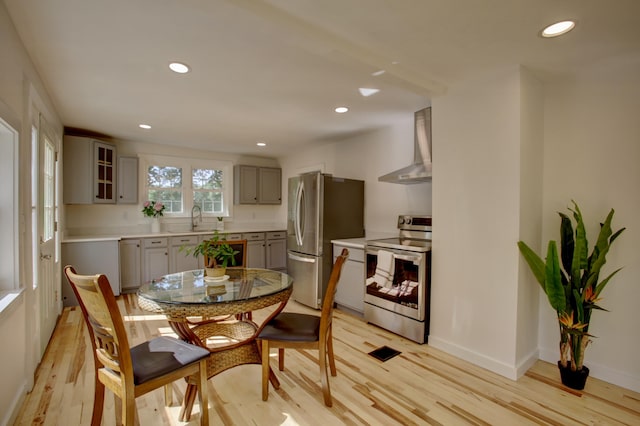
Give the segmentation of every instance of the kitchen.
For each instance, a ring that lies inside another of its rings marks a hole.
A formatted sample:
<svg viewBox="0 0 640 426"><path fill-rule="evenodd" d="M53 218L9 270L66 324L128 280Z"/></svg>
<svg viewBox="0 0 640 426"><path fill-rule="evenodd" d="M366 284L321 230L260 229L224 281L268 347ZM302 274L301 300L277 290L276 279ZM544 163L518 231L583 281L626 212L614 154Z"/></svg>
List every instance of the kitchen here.
<svg viewBox="0 0 640 426"><path fill-rule="evenodd" d="M537 303L538 288L524 276L515 244L518 239L545 240L556 233L556 210L562 210L573 196L599 218L599 210L615 206L619 222L629 227L614 264L626 265L617 288L606 300L610 313L602 313L598 338L589 355L594 376L631 389L639 389L640 372L631 354L637 353L639 343L631 338L638 326L631 303L638 298L640 289L631 282L638 276L638 248L631 245L639 236L631 225L640 205L637 192L639 151L636 121L639 78L636 43L628 42L615 58L583 62L584 69L570 77L542 81L530 70L517 64L493 68L458 81L430 102L433 109L434 183L404 186L378 182L378 176L406 165L413 155L413 116L396 117L393 124L362 134L348 135L339 141L320 143L271 159L261 156L156 145L127 140L120 148L123 155L155 153L219 159L248 164L281 167L283 179L313 169L366 181L366 232L393 232L399 213L432 213L437 225L434 233L432 329L429 344L514 380L525 371L531 359L557 360L555 330L545 306ZM38 104L56 123L56 111L34 66L23 47L3 3L1 44L10 57L3 64L3 78L0 82L1 114L25 135L32 117L23 112L32 104ZM91 231L107 223L116 230L143 224L139 206L92 206L64 209L64 228ZM248 223L284 225L286 203L279 206L234 207L232 227ZM23 330L23 345L27 347L24 317L32 317L33 297L3 314L2 341L15 340L16 330ZM2 371L9 389L26 389L30 375L15 372L33 370L35 354L27 362L23 354L10 358L10 371ZM16 393L4 391L2 401L14 401ZM582 153L584 164L572 162L576 152ZM29 170L28 156L23 156L20 169ZM21 202L23 212L28 211L28 199ZM28 152L28 143L20 144L23 153ZM612 354L611 347L623 348Z"/></svg>

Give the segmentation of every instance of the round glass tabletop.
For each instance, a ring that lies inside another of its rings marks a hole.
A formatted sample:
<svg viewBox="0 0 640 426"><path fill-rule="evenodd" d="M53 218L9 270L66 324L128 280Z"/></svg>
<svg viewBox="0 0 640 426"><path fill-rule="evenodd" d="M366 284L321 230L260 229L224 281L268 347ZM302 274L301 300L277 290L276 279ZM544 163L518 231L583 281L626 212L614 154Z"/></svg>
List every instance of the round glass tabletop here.
<svg viewBox="0 0 640 426"><path fill-rule="evenodd" d="M254 268L228 268L225 276L221 279L213 279L205 276L202 269L181 272L167 275L158 280L153 280L140 286L138 292L139 296L152 301L165 304L197 305L208 304L220 304L245 301L267 297L289 289L292 285L293 279L285 273L271 270Z"/></svg>

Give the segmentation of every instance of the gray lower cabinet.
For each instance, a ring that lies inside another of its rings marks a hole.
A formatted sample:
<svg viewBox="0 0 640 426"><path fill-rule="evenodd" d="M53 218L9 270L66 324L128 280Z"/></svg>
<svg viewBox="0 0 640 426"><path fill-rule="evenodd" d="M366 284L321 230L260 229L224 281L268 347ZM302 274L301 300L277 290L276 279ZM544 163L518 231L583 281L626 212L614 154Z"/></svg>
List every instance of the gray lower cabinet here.
<svg viewBox="0 0 640 426"><path fill-rule="evenodd" d="M349 256L342 269L339 283L336 292L335 301L338 306L344 307L359 314L363 314L364 310L365 278L364 249L350 247L346 247L349 251ZM345 246L333 244L333 258L334 262Z"/></svg>
<svg viewBox="0 0 640 426"><path fill-rule="evenodd" d="M119 242L120 256L120 273L121 287L123 292L131 291L137 289L141 283L141 239L124 239Z"/></svg>
<svg viewBox="0 0 640 426"><path fill-rule="evenodd" d="M195 246L199 241L198 236L177 236L168 238L164 237L133 239L124 239L120 241L120 247L121 283L123 292L129 292L134 291L144 282L159 278L169 273L188 270L200 269L202 260L179 250L183 246Z"/></svg>
<svg viewBox="0 0 640 426"><path fill-rule="evenodd" d="M284 271L286 268L286 231L273 231L269 232L262 232L246 233L242 234L242 239L247 240L247 267L256 268L264 268Z"/></svg>
<svg viewBox="0 0 640 426"><path fill-rule="evenodd" d="M61 245L61 261L63 266L72 265L78 274L86 275L103 274L107 276L115 295L120 295L120 266L118 252L118 240L106 240L101 241L63 242ZM62 284L62 300L64 306L70 306L79 305L74 293L65 277L63 277Z"/></svg>
<svg viewBox="0 0 640 426"><path fill-rule="evenodd" d="M266 247L265 238L265 232L257 232L253 233L243 233L241 238L247 240L247 267L252 268L265 268L266 265L265 260Z"/></svg>
<svg viewBox="0 0 640 426"><path fill-rule="evenodd" d="M220 232L219 234L220 238L227 241L231 241L242 240L242 234L238 233L230 233ZM199 238L200 243L202 241L209 240L213 239L215 235L213 234L207 234L205 235L201 235Z"/></svg>
<svg viewBox="0 0 640 426"><path fill-rule="evenodd" d="M266 232L266 268L269 269L284 271L286 270L286 231Z"/></svg>
<svg viewBox="0 0 640 426"><path fill-rule="evenodd" d="M166 237L158 237L122 239L119 243L119 253L120 271L118 275L120 284L123 292L133 292L143 283L159 278L170 273L198 269L203 269L203 257L195 257L180 250L184 246L189 247L196 246L199 242L213 238L213 233L204 235L189 235ZM247 267L264 268L285 271L286 267L286 231L274 231L273 232L233 233L223 233L224 239L228 241L247 240Z"/></svg>
<svg viewBox="0 0 640 426"><path fill-rule="evenodd" d="M169 256L168 237L159 237L157 238L145 238L142 240L143 256L143 282L147 282L156 279L158 279L169 273Z"/></svg>
<svg viewBox="0 0 640 426"><path fill-rule="evenodd" d="M181 250L181 247L192 248L199 243L199 239L197 235L190 236L178 236L170 238L170 250L169 269L170 273L192 270L197 269L201 269L202 259L199 257L195 257L191 254L187 254Z"/></svg>

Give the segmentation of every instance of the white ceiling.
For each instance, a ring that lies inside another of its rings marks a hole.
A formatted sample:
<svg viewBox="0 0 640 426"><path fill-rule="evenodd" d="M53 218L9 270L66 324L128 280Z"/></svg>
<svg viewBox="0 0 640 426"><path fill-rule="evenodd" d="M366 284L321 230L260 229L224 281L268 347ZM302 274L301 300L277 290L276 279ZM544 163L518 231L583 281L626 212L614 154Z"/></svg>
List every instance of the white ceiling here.
<svg viewBox="0 0 640 426"><path fill-rule="evenodd" d="M533 70L543 81L569 75L586 66L640 55L640 0L166 0L4 0L9 13L66 126L98 132L118 139L187 146L215 151L276 157L303 145L339 139L404 119L458 82L497 68L521 64ZM545 25L567 18L579 21L575 30L558 39L543 39L538 34ZM192 66L192 72L183 76L170 72L167 66L170 61L182 61ZM357 93L359 87L378 88L381 92L365 99ZM352 111L341 115L332 111L338 105L348 105ZM154 126L146 131L138 128L140 122ZM382 68L387 71L377 78L370 74ZM255 147L261 139L269 144L266 148Z"/></svg>

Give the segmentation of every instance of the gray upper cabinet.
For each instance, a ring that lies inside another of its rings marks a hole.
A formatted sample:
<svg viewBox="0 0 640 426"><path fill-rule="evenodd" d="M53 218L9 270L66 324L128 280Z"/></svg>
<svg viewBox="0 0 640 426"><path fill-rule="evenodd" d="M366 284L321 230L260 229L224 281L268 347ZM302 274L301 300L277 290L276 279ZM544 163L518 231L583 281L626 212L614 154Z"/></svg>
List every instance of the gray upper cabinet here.
<svg viewBox="0 0 640 426"><path fill-rule="evenodd" d="M116 203L116 175L117 171L116 160L116 147L112 144L86 137L70 136L65 136L63 151L63 189L64 193L62 201L66 204Z"/></svg>
<svg viewBox="0 0 640 426"><path fill-rule="evenodd" d="M282 185L280 168L262 167L243 165L234 166L234 204L281 204Z"/></svg>
<svg viewBox="0 0 640 426"><path fill-rule="evenodd" d="M258 170L258 198L260 204L281 204L282 185L281 178L281 168L270 168L260 167Z"/></svg>
<svg viewBox="0 0 640 426"><path fill-rule="evenodd" d="M123 156L118 158L118 175L117 184L118 192L117 203L122 204L138 204L138 157L127 157Z"/></svg>

